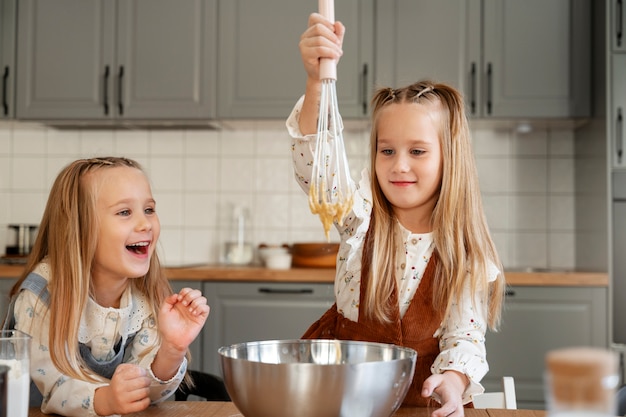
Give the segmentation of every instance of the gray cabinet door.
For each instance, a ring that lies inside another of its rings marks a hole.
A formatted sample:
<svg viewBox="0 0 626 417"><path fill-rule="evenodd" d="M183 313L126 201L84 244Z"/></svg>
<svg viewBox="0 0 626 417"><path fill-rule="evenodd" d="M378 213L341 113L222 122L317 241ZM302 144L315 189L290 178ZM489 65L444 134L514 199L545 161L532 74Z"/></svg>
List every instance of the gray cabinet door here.
<svg viewBox="0 0 626 417"><path fill-rule="evenodd" d="M205 284L203 291L208 300L211 309L209 319L205 328L204 363L204 371L221 375L218 351L219 347L249 341L288 339L297 339L334 303L333 284L259 283L232 283L214 282Z"/></svg>
<svg viewBox="0 0 626 417"><path fill-rule="evenodd" d="M483 24L484 28L483 49L483 65L481 71L483 100L482 115L486 117L563 117L588 116L590 112L590 93L591 13L589 0L552 0L548 2L541 0L484 0Z"/></svg>
<svg viewBox="0 0 626 417"><path fill-rule="evenodd" d="M63 119L110 118L113 114L112 109L107 107L107 98L111 99L110 91L114 66L115 16L115 2L111 0L94 1L72 0L24 0L19 2L17 61L20 74L17 78L16 117L20 119Z"/></svg>
<svg viewBox="0 0 626 417"><path fill-rule="evenodd" d="M14 87L16 76L15 54L17 7L16 0L1 0L0 3L0 100L0 119L13 118L15 113L14 96Z"/></svg>
<svg viewBox="0 0 626 417"><path fill-rule="evenodd" d="M194 119L207 119L215 115L215 83L216 71L214 59L216 51L216 0L179 0L175 2L164 0L101 0L88 2L81 0L26 0L19 3L18 63L20 70L17 91L17 115L19 119L49 120Z"/></svg>
<svg viewBox="0 0 626 417"><path fill-rule="evenodd" d="M624 119L626 116L626 54L612 54L611 59L610 77L611 87L608 93L611 98L610 120L608 130L610 134L612 147L612 159L613 167L618 168L622 168L626 167L626 156L625 151L626 129Z"/></svg>
<svg viewBox="0 0 626 417"><path fill-rule="evenodd" d="M307 2L288 0L221 0L219 4L219 114L219 118L286 118L297 100L304 92L306 76L301 60L298 45L299 37L306 28L309 14L317 11L317 2ZM344 54L339 63L336 87L338 96L340 112L344 118L359 118L365 116L372 83L373 43L373 0L335 1L335 19L343 22L347 29L343 47Z"/></svg>
<svg viewBox="0 0 626 417"><path fill-rule="evenodd" d="M550 350L570 346L593 346L606 348L608 344L608 325L607 314L608 292L606 288L562 287L511 287L507 296L501 329L496 333L489 332L486 337L487 360L490 370L482 382L488 392L501 390L501 376L511 376L515 378L518 408L541 409L545 407L544 400L543 375L545 354Z"/></svg>
<svg viewBox="0 0 626 417"><path fill-rule="evenodd" d="M610 32L609 36L613 52L626 52L626 35L624 31L626 28L626 11L625 9L626 5L624 0L608 0L610 4L608 8L608 20L609 18L608 27Z"/></svg>
<svg viewBox="0 0 626 417"><path fill-rule="evenodd" d="M117 36L117 65L114 72L118 82L117 91L113 92L116 99L115 108L117 115L126 119L205 119L215 116L216 100L216 65L215 61L217 40L217 12L215 0L123 0L118 3Z"/></svg>
<svg viewBox="0 0 626 417"><path fill-rule="evenodd" d="M468 79L465 68L466 57L470 44L480 47L480 20L469 22L472 17L468 10L469 0L393 0L376 2L376 85L382 86L401 87L422 79L429 79L450 84L461 90L466 90ZM476 10L480 12L480 6Z"/></svg>

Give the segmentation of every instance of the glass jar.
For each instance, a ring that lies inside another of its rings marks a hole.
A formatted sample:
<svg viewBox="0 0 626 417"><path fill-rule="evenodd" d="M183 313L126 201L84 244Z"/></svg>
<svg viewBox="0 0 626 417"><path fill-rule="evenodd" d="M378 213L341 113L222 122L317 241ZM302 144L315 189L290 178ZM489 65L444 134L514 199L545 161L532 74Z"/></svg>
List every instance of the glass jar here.
<svg viewBox="0 0 626 417"><path fill-rule="evenodd" d="M610 417L616 415L616 389L619 382L618 369L618 355L614 352L599 348L583 347L573 347L550 351L546 356L545 384L548 416L553 417L572 417L576 416L595 417Z"/></svg>
<svg viewBox="0 0 626 417"><path fill-rule="evenodd" d="M254 256L254 252L252 244L249 240L250 236L250 228L249 211L247 207L243 206L234 206L232 216L229 234L224 246L224 259L225 263L235 265L246 265L252 263Z"/></svg>

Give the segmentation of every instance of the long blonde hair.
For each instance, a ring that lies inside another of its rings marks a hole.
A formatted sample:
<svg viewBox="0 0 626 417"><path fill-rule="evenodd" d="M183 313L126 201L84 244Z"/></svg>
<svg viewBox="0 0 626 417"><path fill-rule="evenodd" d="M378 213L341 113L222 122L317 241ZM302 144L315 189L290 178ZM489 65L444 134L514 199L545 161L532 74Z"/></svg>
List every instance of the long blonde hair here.
<svg viewBox="0 0 626 417"><path fill-rule="evenodd" d="M453 304L459 304L468 278L473 300L478 291L482 290L482 302L487 308L488 325L493 329L497 329L500 319L505 285L502 273L493 283L488 284L488 266L491 261L502 272L502 267L484 215L467 119L461 94L450 86L429 81L421 81L399 89L384 88L377 90L372 99L372 128L370 141L371 167L370 173L373 198L373 208L370 226L365 239L362 261L362 272L366 281L363 310L369 316L384 322L389 321L391 307L389 300L395 288L395 271L396 257L395 248L400 247L397 221L391 204L382 191L374 168L377 154L377 128L381 110L390 104L409 103L426 106L440 113L439 133L443 163L442 180L438 197L431 219L435 251L438 258L433 294L433 306L447 315Z"/></svg>
<svg viewBox="0 0 626 417"><path fill-rule="evenodd" d="M92 290L92 278L91 271L94 261L98 235L96 208L97 195L93 182L85 179L88 173L118 167L128 167L143 170L138 163L130 159L118 157L102 157L76 160L65 167L58 175L51 189L36 239L23 274L11 290L11 297L17 293L23 280L41 262L45 259L50 269L48 288L50 295L49 315L50 319L49 345L52 362L60 372L71 377L91 381L102 380L100 376L91 371L81 358L78 342L78 333L81 316ZM144 294L151 301L150 310L156 321L158 309L171 290L155 251L152 255L147 275L129 281L134 290Z"/></svg>

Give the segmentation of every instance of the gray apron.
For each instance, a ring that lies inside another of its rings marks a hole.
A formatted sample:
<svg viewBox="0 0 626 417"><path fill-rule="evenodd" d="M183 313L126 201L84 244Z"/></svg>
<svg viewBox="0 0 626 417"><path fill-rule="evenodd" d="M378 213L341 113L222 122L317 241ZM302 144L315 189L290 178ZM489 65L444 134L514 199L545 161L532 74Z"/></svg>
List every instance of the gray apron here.
<svg viewBox="0 0 626 417"><path fill-rule="evenodd" d="M118 365L123 362L125 351L131 345L136 333L128 336L126 343L122 345L122 339L114 346L115 356L107 361L99 361L94 358L89 347L79 342L79 350L82 358L87 366L95 373L105 378L110 379ZM41 276L31 271L20 286L20 292L23 290L29 290L39 297L42 302L49 306L50 295L47 286L47 281ZM31 379L30 396L30 407L40 407L44 398L32 380ZM4 330L14 329L15 323L14 310L14 306L17 294L11 299L3 329Z"/></svg>

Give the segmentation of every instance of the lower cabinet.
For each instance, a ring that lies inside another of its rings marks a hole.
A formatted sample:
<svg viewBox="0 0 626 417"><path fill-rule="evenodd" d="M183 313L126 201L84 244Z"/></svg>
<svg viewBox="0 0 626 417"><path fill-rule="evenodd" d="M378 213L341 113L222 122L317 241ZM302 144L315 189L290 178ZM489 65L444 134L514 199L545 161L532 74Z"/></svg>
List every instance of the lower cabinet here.
<svg viewBox="0 0 626 417"><path fill-rule="evenodd" d="M250 341L285 339L297 339L334 303L333 284L281 283L261 283L204 282L203 293L207 298L211 309L210 314L204 329L202 350L203 354L202 363L205 372L221 375L218 350L221 346Z"/></svg>
<svg viewBox="0 0 626 417"><path fill-rule="evenodd" d="M487 359L491 369L483 380L486 391L501 391L501 376L514 376L515 382L518 408L527 409L545 409L543 376L545 355L549 350L573 346L591 346L607 348L608 344L608 321L607 317L608 289L599 287L510 287L507 293L501 328L498 332L488 332L486 341Z"/></svg>
<svg viewBox="0 0 626 417"><path fill-rule="evenodd" d="M14 279L10 278L2 278L0 281L0 323L3 323L6 316L8 307L10 302L10 291L13 286L16 282L17 278Z"/></svg>

